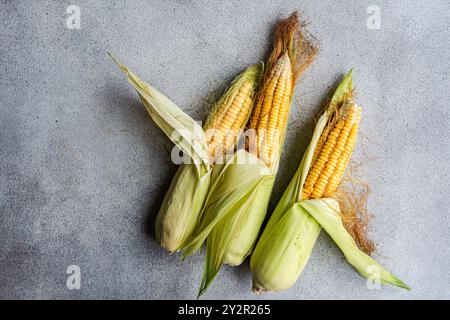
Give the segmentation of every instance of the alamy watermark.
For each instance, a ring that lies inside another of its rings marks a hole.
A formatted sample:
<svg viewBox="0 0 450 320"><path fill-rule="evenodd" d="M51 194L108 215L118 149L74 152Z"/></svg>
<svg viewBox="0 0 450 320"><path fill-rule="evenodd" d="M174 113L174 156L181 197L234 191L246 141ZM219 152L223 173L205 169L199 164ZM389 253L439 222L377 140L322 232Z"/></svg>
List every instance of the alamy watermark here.
<svg viewBox="0 0 450 320"><path fill-rule="evenodd" d="M75 5L69 5L66 9L66 14L68 14L68 16L66 19L66 28L73 30L73 29L77 29L77 30L81 28L81 11L79 6Z"/></svg>
<svg viewBox="0 0 450 320"><path fill-rule="evenodd" d="M234 129L222 130L213 128L203 131L200 124L192 130L184 129L174 130L171 134L170 139L181 148L174 146L171 152L171 161L178 165L183 164L198 163L200 158L208 158L211 163L220 164L227 163L237 150L244 149L250 154L257 155L257 157L241 157L234 163L241 164L254 164L257 158L268 164L275 163L279 155L279 150L284 134L282 130L276 129ZM197 155L192 158L191 155ZM201 157L196 156L201 154Z"/></svg>
<svg viewBox="0 0 450 320"><path fill-rule="evenodd" d="M69 276L68 276L66 281L66 285L69 290L73 290L75 289L79 290L81 287L81 270L79 266L75 265L70 265L69 267L68 265L66 272Z"/></svg>
<svg viewBox="0 0 450 320"><path fill-rule="evenodd" d="M381 10L379 6L375 5L370 5L367 9L367 14L369 15L367 18L367 28L370 30L377 30L381 29Z"/></svg>
<svg viewBox="0 0 450 320"><path fill-rule="evenodd" d="M365 270L368 274L367 280L366 281L366 285L369 290L375 290L373 289L380 290L381 288L381 276L380 269L379 267L375 265L371 265Z"/></svg>

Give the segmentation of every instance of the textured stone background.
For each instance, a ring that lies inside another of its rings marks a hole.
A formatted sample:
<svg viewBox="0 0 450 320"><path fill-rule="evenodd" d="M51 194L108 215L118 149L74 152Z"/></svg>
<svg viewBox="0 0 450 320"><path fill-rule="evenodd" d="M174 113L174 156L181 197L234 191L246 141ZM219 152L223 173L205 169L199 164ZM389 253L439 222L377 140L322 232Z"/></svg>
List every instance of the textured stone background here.
<svg viewBox="0 0 450 320"><path fill-rule="evenodd" d="M386 286L379 290L368 290L365 282L347 263L330 238L322 233L303 275L292 289L276 294L252 295L248 262L237 268L224 267L205 297L213 299L248 298L301 299L375 299L450 298L450 246L448 205L450 141L449 127L450 7L447 1L348 1L338 5L336 1L228 1L224 3L208 1L2 1L0 5L0 166L0 298L144 298L195 298L202 271L202 254L182 263L177 255L168 255L155 243L153 225L155 215L176 168L169 162L170 142L150 120L132 88L105 53L112 52L142 77L165 93L188 113L199 120L205 117L206 102L219 95L234 76L249 64L265 59L270 49L272 28L276 20L299 8L310 23L308 29L321 42L320 56L298 84L287 138L275 191L271 203L273 207L299 163L311 135L315 117L341 76L353 66L359 101L365 107L361 134L355 160L363 163L358 173L371 184L372 190L369 206L374 216L370 233L378 245L377 259L414 288L411 292ZM81 7L81 30L70 30L65 27L66 8L71 3ZM81 290L67 290L66 285L66 268L73 264L80 266L82 277ZM369 30L366 25L368 5L377 4L381 10L381 30Z"/></svg>

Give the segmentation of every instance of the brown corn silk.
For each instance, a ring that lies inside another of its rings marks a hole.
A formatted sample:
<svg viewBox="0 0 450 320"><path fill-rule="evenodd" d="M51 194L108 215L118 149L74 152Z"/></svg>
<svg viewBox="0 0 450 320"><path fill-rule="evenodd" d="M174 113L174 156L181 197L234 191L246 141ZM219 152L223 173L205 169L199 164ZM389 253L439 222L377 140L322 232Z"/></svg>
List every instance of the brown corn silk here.
<svg viewBox="0 0 450 320"><path fill-rule="evenodd" d="M370 188L367 182L355 178L353 170L351 168L347 168L346 172L334 196L338 201L340 208L340 214L342 218L344 226L355 241L358 247L370 256L376 249L375 245L368 235L368 228L371 216L367 209L367 201L370 194Z"/></svg>

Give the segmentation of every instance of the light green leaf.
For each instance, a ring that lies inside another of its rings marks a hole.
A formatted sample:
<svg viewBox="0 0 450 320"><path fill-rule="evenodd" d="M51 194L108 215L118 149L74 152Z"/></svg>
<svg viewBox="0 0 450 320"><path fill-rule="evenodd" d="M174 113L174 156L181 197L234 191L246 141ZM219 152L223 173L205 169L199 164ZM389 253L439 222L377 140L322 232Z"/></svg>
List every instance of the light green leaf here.
<svg viewBox="0 0 450 320"><path fill-rule="evenodd" d="M327 113L333 113L335 107L343 102L346 96L349 96L353 90L353 83L352 76L353 70L352 68L349 72L340 83L334 93L331 99L329 107L327 111Z"/></svg>
<svg viewBox="0 0 450 320"><path fill-rule="evenodd" d="M190 156L197 168L198 174L201 175L201 166L208 167L209 161L206 150L207 148L206 138L202 127L194 120L184 112L168 98L153 87L142 80L121 63L112 56L110 57L116 62L119 67L127 76L129 81L137 91L143 104L153 120L174 143L184 152Z"/></svg>
<svg viewBox="0 0 450 320"><path fill-rule="evenodd" d="M321 228L317 222L300 206L294 204L288 209L271 229L267 229L261 237L251 257L250 263L253 279L253 287L255 291L278 291L286 289L293 285L304 268L308 261L317 238L320 232Z"/></svg>
<svg viewBox="0 0 450 320"><path fill-rule="evenodd" d="M182 249L185 257L195 253L207 238L207 249L204 273L199 291L199 295L203 294L213 280L223 263L227 262L234 265L240 264L250 253L257 238L259 230L265 216L271 192L275 178L271 169L267 166L254 155L244 150L239 150L224 164L213 165L210 188L202 215L202 221L192 237Z"/></svg>
<svg viewBox="0 0 450 320"><path fill-rule="evenodd" d="M409 286L386 270L372 258L359 249L354 240L344 227L339 212L339 203L334 199L329 198L325 199L316 199L303 201L297 204L302 206L324 229L338 246L341 250L349 263L364 277L374 279L375 281L379 280L383 284L391 284L408 290L412 289Z"/></svg>
<svg viewBox="0 0 450 320"><path fill-rule="evenodd" d="M211 231L207 239L207 247L205 267L201 285L199 291L199 295L203 294L212 282L223 264L226 263L235 266L240 265L250 253L255 243L261 226L264 220L274 181L274 176L265 176L260 181L252 190L251 194L247 194L238 201L236 206L219 221ZM214 212L214 208L210 208L210 212Z"/></svg>
<svg viewBox="0 0 450 320"><path fill-rule="evenodd" d="M176 252L192 233L198 223L200 215L209 187L211 170L199 177L196 168L194 164L182 164L178 169L164 197L163 202L156 218L155 227L156 238L162 247L171 252Z"/></svg>
<svg viewBox="0 0 450 320"><path fill-rule="evenodd" d="M203 211L201 224L196 230L193 235L182 248L184 257L194 254L199 249L210 233L214 226L228 214L232 214L246 202L258 186L260 184L273 177L271 170L267 167L255 156L243 150L238 150L229 161L222 165L214 165L212 174L210 187Z"/></svg>

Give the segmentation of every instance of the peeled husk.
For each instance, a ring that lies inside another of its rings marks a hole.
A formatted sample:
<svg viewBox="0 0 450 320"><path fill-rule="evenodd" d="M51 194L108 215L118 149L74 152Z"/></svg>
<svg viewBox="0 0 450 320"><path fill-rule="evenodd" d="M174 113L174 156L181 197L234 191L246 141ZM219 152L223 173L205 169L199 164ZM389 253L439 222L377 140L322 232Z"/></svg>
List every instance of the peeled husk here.
<svg viewBox="0 0 450 320"><path fill-rule="evenodd" d="M178 169L165 196L161 207L156 218L155 228L157 240L163 248L170 252L178 251L191 234L201 219L201 213L210 184L214 158L210 159L207 149L207 137L202 127L165 96L150 85L143 81L122 64L112 57L119 67L127 76L129 81L137 91L142 102L152 119L175 144L181 150L190 157L190 163L182 164ZM253 82L253 93L258 88L260 76L262 69L262 64L258 64L249 67L233 81L211 112L205 126L218 119L217 111L219 106L224 106L226 111L231 105L232 98L245 81Z"/></svg>
<svg viewBox="0 0 450 320"><path fill-rule="evenodd" d="M270 166L253 154L245 150L238 150L232 159L223 166L214 166L213 173L211 177L211 186L206 201L201 223L182 249L184 256L188 256L198 251L207 238L206 258L203 276L199 291L199 295L203 294L209 286L224 263L236 266L241 264L251 252L257 239L260 228L265 218L279 163L281 149L280 147ZM290 59L293 72L292 77L293 88L298 78L314 59L316 54L316 48L305 37L301 30L297 12L279 23L275 31L274 48L269 58L265 72L265 79L280 58L287 53ZM285 125L279 146L283 145L287 126ZM258 95L263 95L266 89L264 80ZM289 99L292 100L293 89Z"/></svg>
<svg viewBox="0 0 450 320"><path fill-rule="evenodd" d="M231 265L240 265L251 252L266 214L269 201L275 178L273 171L254 155L242 149L236 152L230 160L223 165L215 165L211 178L211 187L208 193L201 223L194 233L194 235L182 249L184 256L188 256L199 250L207 238L207 244L205 270L200 288L199 295L203 294L213 280L223 263L227 263Z"/></svg>
<svg viewBox="0 0 450 320"><path fill-rule="evenodd" d="M210 180L210 171L205 172L202 176L198 175L196 168L194 164L183 164L179 166L176 174L172 180L171 184L165 195L160 209L156 218L155 227L156 238L160 245L169 252L176 252L191 234L198 223L200 217L200 213L204 203L209 186Z"/></svg>
<svg viewBox="0 0 450 320"><path fill-rule="evenodd" d="M328 233L344 254L348 262L363 276L368 278L375 275L380 283L393 285L410 290L406 284L384 269L372 258L357 246L355 241L344 226L338 201L332 198L305 200L301 199L303 185L307 177L318 141L329 119L336 110L336 106L341 103L353 90L351 70L338 87L327 109L319 119L309 146L298 169L275 209L258 242L252 255L250 263L253 281L253 290L258 293L266 291L279 291L289 288L294 284L309 260L313 247L322 228Z"/></svg>

